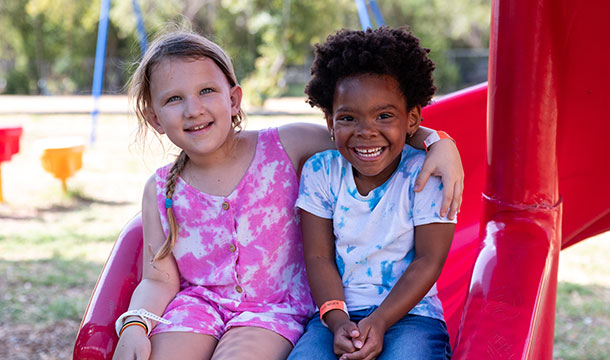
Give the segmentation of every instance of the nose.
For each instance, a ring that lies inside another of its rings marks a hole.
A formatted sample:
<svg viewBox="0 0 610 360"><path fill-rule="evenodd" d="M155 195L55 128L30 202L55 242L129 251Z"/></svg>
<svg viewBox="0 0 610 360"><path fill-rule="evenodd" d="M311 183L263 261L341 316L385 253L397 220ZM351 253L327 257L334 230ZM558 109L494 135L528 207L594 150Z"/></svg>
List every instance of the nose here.
<svg viewBox="0 0 610 360"><path fill-rule="evenodd" d="M194 118L199 116L205 112L205 107L202 101L198 97L192 96L186 97L184 110L184 114L185 118Z"/></svg>
<svg viewBox="0 0 610 360"><path fill-rule="evenodd" d="M374 136L377 132L377 131L374 125L374 121L364 120L360 120L362 121L358 121L357 131L357 135L364 137L369 137Z"/></svg>

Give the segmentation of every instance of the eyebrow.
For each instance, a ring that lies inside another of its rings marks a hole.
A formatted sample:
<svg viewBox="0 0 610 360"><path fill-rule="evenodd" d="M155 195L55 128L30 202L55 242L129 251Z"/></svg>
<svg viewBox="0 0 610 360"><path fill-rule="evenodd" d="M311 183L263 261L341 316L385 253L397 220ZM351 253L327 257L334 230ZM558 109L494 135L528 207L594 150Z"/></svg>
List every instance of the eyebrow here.
<svg viewBox="0 0 610 360"><path fill-rule="evenodd" d="M381 105L373 108L372 110L377 111L385 110L388 109L392 109L394 110L398 108L398 107L392 104L388 103L388 104Z"/></svg>
<svg viewBox="0 0 610 360"><path fill-rule="evenodd" d="M165 99L178 93L182 92L182 90L174 89L169 89L171 90L167 90L160 92L160 97L161 99ZM218 87L218 85L216 81L207 81L202 83L201 83L197 86L202 89L209 88L214 88Z"/></svg>
<svg viewBox="0 0 610 360"><path fill-rule="evenodd" d="M371 109L370 110L374 112L391 109L392 110L396 110L398 107L392 104L387 103L389 104L383 104L375 107ZM341 106L334 111L334 113L341 112L349 112L353 111L350 107L346 106Z"/></svg>

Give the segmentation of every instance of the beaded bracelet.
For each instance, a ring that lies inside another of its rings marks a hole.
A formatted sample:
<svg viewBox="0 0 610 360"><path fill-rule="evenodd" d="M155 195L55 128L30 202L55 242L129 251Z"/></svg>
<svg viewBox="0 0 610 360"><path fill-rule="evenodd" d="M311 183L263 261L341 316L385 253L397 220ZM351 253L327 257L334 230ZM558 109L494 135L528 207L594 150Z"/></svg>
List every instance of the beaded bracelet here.
<svg viewBox="0 0 610 360"><path fill-rule="evenodd" d="M147 325L142 321L136 320L131 320L133 321L129 321L124 324L119 332L119 337L121 336L123 332L127 327L135 325L139 326L143 328L147 334L149 333Z"/></svg>
<svg viewBox="0 0 610 360"><path fill-rule="evenodd" d="M123 319L130 316L137 316L143 321L147 328L147 335L150 335L150 331L152 330L152 325L150 320L152 320L166 324L171 324L171 322L145 310L146 309L139 309L137 310L130 310L124 313L117 319L115 323L115 328L116 332L120 337L120 331L124 324Z"/></svg>

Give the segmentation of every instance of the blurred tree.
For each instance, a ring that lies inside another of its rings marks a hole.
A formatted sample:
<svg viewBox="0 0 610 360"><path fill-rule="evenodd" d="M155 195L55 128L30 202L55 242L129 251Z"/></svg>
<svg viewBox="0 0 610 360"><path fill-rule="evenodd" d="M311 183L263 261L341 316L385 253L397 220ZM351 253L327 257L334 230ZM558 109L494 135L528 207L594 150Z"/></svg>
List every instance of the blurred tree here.
<svg viewBox="0 0 610 360"><path fill-rule="evenodd" d="M411 31L420 38L423 46L431 49L430 57L436 62L435 80L440 92L444 93L456 90L460 82L460 76L457 64L450 61L447 51L451 49L461 48L487 49L489 41L490 12L491 0L385 0L378 2L384 15L387 24L391 26L401 26L408 25Z"/></svg>
<svg viewBox="0 0 610 360"><path fill-rule="evenodd" d="M29 18L25 6L25 1L12 0L0 1L0 23L2 27L2 40L4 44L2 46L3 51L13 56L14 68L13 72L8 74L6 88L11 91L16 91L30 93L30 89L36 88L34 80L39 78L39 72L36 62L36 52L34 46L34 28L32 19Z"/></svg>
<svg viewBox="0 0 610 360"><path fill-rule="evenodd" d="M90 2L65 0L4 0L0 5L0 22L6 26L10 35L5 38L6 42L1 47L9 49L15 63L14 72L18 74L26 74L29 82L20 84L13 84L11 79L21 79L20 75L8 78L7 90L13 87L27 93L63 92L65 87L67 91L76 90L79 77L82 73L81 69L75 70L74 65L90 58L90 50L95 48L95 34L93 29L96 13Z"/></svg>
<svg viewBox="0 0 610 360"><path fill-rule="evenodd" d="M339 0L332 2L321 0L303 0L299 1L283 0L272 1L262 1L258 4L253 4L259 8L265 6L265 12L259 12L250 23L250 33L260 33L261 41L256 48L258 56L254 63L254 71L245 79L244 84L248 100L256 106L261 104L266 98L284 93L287 89L285 78L287 65L306 67L312 53L312 44L323 41L332 31L347 25L353 26L357 22L356 11L352 0ZM350 18L356 21L350 22Z"/></svg>
<svg viewBox="0 0 610 360"><path fill-rule="evenodd" d="M360 25L354 0L138 0L150 38L167 29L186 27L202 33L221 45L233 58L238 78L242 80L248 99L258 105L268 97L287 93L287 74L300 73L302 82L306 81L314 43L323 42L328 35L343 27L359 29ZM89 92L92 79L100 0L0 0L0 91L15 93L64 93ZM490 0L378 0L387 25L398 26L408 24L425 46L431 49L431 56L437 63L436 81L442 90L452 90L458 82L460 75L457 67L446 54L449 48L486 48L488 43ZM136 21L131 0L112 0L108 40L104 92L119 92L140 55L136 33ZM296 85L301 95L303 83Z"/></svg>

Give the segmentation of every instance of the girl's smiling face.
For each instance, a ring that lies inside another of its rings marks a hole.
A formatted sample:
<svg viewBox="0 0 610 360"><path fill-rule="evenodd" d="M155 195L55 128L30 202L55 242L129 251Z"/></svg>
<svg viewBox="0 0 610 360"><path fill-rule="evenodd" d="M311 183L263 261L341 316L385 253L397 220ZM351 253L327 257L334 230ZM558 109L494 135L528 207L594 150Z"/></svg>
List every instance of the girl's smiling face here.
<svg viewBox="0 0 610 360"><path fill-rule="evenodd" d="M421 114L421 106L415 106L411 110L407 110L407 102L400 89L398 81L392 76L367 73L348 77L341 79L337 82L333 99L333 113L326 117L329 130L334 131L337 150L353 165L355 181L361 193L367 193L372 189L382 185L392 174L400 162L400 155L403 149L407 135L414 133L419 125Z"/></svg>
<svg viewBox="0 0 610 360"><path fill-rule="evenodd" d="M232 133L232 117L239 113L241 98L241 88L237 85L232 87L219 67L209 58L192 59L188 58L170 58L162 61L152 69L150 83L151 101L152 109L149 109L147 121L161 134L165 133L174 144L182 149L192 158L198 155L209 155L226 148Z"/></svg>

